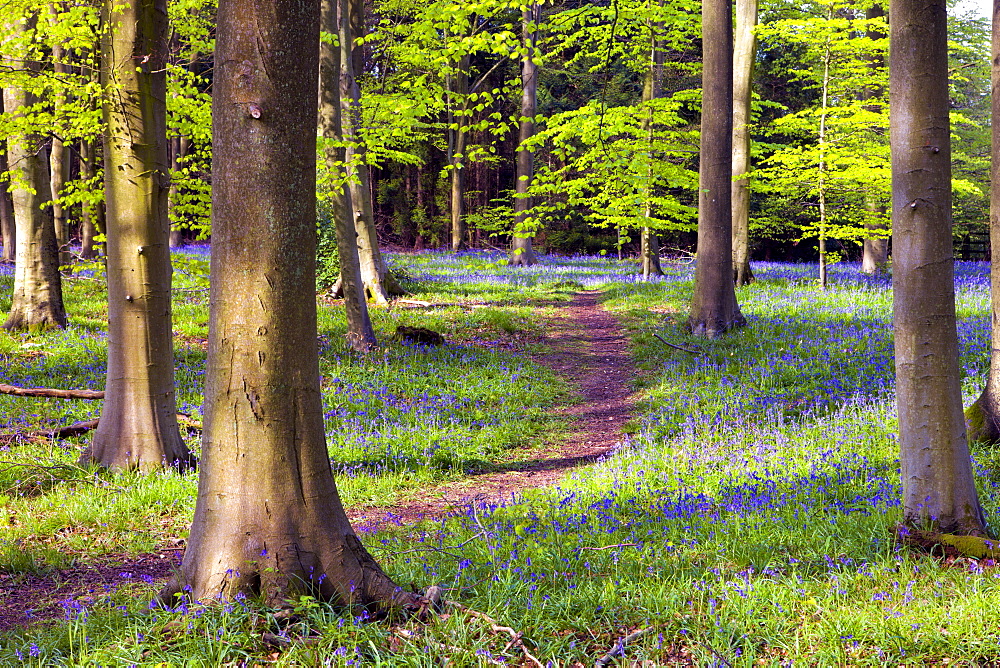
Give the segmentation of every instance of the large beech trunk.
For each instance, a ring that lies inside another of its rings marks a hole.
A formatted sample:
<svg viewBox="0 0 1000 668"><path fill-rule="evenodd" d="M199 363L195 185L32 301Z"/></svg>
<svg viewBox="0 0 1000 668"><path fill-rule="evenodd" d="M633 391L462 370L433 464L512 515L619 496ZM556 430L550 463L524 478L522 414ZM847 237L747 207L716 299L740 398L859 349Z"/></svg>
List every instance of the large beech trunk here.
<svg viewBox="0 0 1000 668"><path fill-rule="evenodd" d="M106 0L104 17L109 28L102 37L102 88L108 92L103 104L106 127L104 145L107 227L108 325L108 364L104 403L98 429L80 461L112 468L150 470L166 464L190 465L193 459L179 433L176 414L171 306L171 265L168 238L167 196L170 182L166 128L166 90L165 57L168 26L166 0Z"/></svg>
<svg viewBox="0 0 1000 668"><path fill-rule="evenodd" d="M339 42L341 46L341 94L342 116L341 121L343 134L348 140L345 156L350 176L350 192L363 282L367 293L380 305L388 304L389 295L399 295L404 293L389 271L379 248L372 203L370 170L365 161L365 145L359 131L361 120L361 107L360 88L356 79L356 73L362 59L360 51L354 48L354 37L363 30L363 0L337 0L346 19L339 23Z"/></svg>
<svg viewBox="0 0 1000 668"><path fill-rule="evenodd" d="M733 58L732 11L729 0L705 0L702 5L703 47L703 101L700 149L699 208L697 255L694 292L688 323L693 335L714 338L734 327L742 326L745 322L737 302L733 278L731 193L732 189L732 124Z"/></svg>
<svg viewBox="0 0 1000 668"><path fill-rule="evenodd" d="M758 0L735 0L736 11L734 53L733 132L733 159L732 172L734 178L732 188L733 266L735 285L740 286L753 282L754 278L750 264L749 225L750 201L749 179L747 175L750 169L750 140L749 125L752 96L752 77L756 53L756 39L754 31L757 22Z"/></svg>
<svg viewBox="0 0 1000 668"><path fill-rule="evenodd" d="M58 265L58 251L50 210L41 208L48 199L45 194L49 191L47 155L43 148L44 140L35 134L19 137L7 137L8 160L13 176L12 197L16 231L16 247L14 289L11 309L3 327L10 330L58 328L66 326L66 316L62 298L61 281ZM5 113L18 115L24 107L36 103L35 97L23 89L5 88L3 92ZM34 31L36 16L16 23L17 30Z"/></svg>
<svg viewBox="0 0 1000 668"><path fill-rule="evenodd" d="M329 203L333 213L341 273L341 291L344 296L347 325L347 343L353 350L366 351L376 346L377 342L370 318L362 276L350 189L346 183L331 194ZM342 49L324 40L320 45L319 124L320 135L326 140L323 148L326 167L331 173L341 170L346 158L341 120L340 78ZM350 20L342 11L343 4L335 0L321 0L321 25L323 30L334 35L340 34L340 21Z"/></svg>
<svg viewBox="0 0 1000 668"><path fill-rule="evenodd" d="M890 84L893 232L893 291L896 386L904 523L919 528L951 533L982 534L986 529L974 481L963 418L956 327L952 238L947 33L946 5L935 0L892 0L890 7Z"/></svg>
<svg viewBox="0 0 1000 668"><path fill-rule="evenodd" d="M537 258L532 246L532 235L525 227L527 212L531 207L527 194L533 175L533 152L525 147L525 143L534 135L537 93L537 73L536 54L538 27L541 17L541 6L536 3L526 7L523 12L523 42L527 50L522 61L522 94L519 130L519 146L516 153L515 186L515 196L513 205L515 229L511 245L510 264L517 266L529 266L537 263Z"/></svg>
<svg viewBox="0 0 1000 668"><path fill-rule="evenodd" d="M991 267L991 298L992 306L990 367L986 384L980 396L965 413L969 442L1000 443L1000 2L994 2L992 30L992 88L994 92L992 99L992 184L998 184L991 188L990 199L990 245L992 250Z"/></svg>
<svg viewBox="0 0 1000 668"><path fill-rule="evenodd" d="M199 490L189 542L179 573L160 595L166 600L185 590L196 600L213 601L240 593L261 593L266 603L279 605L298 594L309 593L344 603L411 604L418 598L399 589L363 548L346 517L335 487L325 440L318 360L315 287L315 196L319 18L320 0L222 0L219 4L213 118L213 249L211 261L211 302Z"/></svg>

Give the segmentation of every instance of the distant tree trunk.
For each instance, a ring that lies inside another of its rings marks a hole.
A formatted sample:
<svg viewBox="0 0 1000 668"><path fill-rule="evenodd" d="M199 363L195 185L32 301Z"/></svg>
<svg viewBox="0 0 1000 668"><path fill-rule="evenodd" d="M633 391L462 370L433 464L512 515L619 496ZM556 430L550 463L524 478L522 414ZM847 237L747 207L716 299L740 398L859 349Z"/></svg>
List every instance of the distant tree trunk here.
<svg viewBox="0 0 1000 668"><path fill-rule="evenodd" d="M992 36L992 88L994 92L991 111L992 119L992 183L996 185L990 190L990 244L993 251L990 267L992 315L991 324L991 345L990 366L986 384L980 396L965 412L968 437L969 441L995 444L1000 442L1000 0L993 3Z"/></svg>
<svg viewBox="0 0 1000 668"><path fill-rule="evenodd" d="M519 132L519 143L516 155L514 214L514 233L511 245L510 264L517 266L529 266L537 263L537 258L532 246L533 233L525 228L527 212L532 206L527 194L533 175L533 152L525 147L525 143L534 136L537 93L537 66L535 62L537 46L538 25L541 19L541 6L536 3L527 6L523 12L523 42L527 50L522 62L522 93Z"/></svg>
<svg viewBox="0 0 1000 668"><path fill-rule="evenodd" d="M180 194L180 188L174 176L180 169L189 147L188 138L179 136L169 139L169 158L171 179L169 188L167 210L170 227L169 236L169 247L176 248L183 246L183 236L181 228L182 217L178 209Z"/></svg>
<svg viewBox="0 0 1000 668"><path fill-rule="evenodd" d="M733 146L732 224L733 228L733 267L735 286L742 286L754 282L750 262L749 227L750 199L749 180L747 175L750 170L750 137L749 126L752 97L752 78L756 54L756 40L754 29L757 23L758 0L735 0L736 12L734 50Z"/></svg>
<svg viewBox="0 0 1000 668"><path fill-rule="evenodd" d="M705 0L702 5L703 47L703 99L700 159L698 241L694 291L688 325L694 336L714 338L734 327L742 326L745 322L737 303L733 278L731 189L732 183L732 135L733 47L731 3L726 0Z"/></svg>
<svg viewBox="0 0 1000 668"><path fill-rule="evenodd" d="M470 59L468 55L463 55L458 62L455 73L450 76L451 117L450 130L451 137L449 158L451 163L450 180L451 248L454 253L467 248L467 233L464 215L464 198L465 156L467 140L467 128L468 120L465 114L469 89L469 73ZM455 105L459 106L456 114Z"/></svg>
<svg viewBox="0 0 1000 668"><path fill-rule="evenodd" d="M664 26L660 23L650 21L648 26L650 30L650 59L644 82L642 101L646 107L646 114L642 122L642 127L648 140L649 165L647 172L647 181L644 213L647 223L640 231L640 252L643 278L648 281L651 276L663 276L659 258L659 244L655 232L648 223L653 217L654 212L652 202L654 196L653 179L653 141L654 137L653 110L650 103L661 95L662 87L664 54L660 44L659 34ZM650 0L657 2L658 7L661 0Z"/></svg>
<svg viewBox="0 0 1000 668"><path fill-rule="evenodd" d="M824 290L828 287L827 225L826 190L826 161L827 139L827 125L831 54L829 40L827 38L823 56L823 71L821 89L821 105L818 144L819 153L817 186L818 194L819 230L818 248L819 256L819 280L820 288ZM832 6L829 11L829 18L833 19L833 11Z"/></svg>
<svg viewBox="0 0 1000 668"><path fill-rule="evenodd" d="M180 435L176 418L171 300L171 266L168 239L167 195L169 188L168 144L166 134L166 102L167 0L105 0L101 54L104 124L105 191L108 210L107 239L108 310L108 366L102 415L90 446L83 454L80 461L110 468L150 470L166 465L189 466L194 460Z"/></svg>
<svg viewBox="0 0 1000 668"><path fill-rule="evenodd" d="M361 272L357 239L349 187L345 184L330 195L330 204L334 219L341 272L341 290L344 296L347 325L347 342L352 349L364 352L376 346L377 342L370 318ZM345 161L341 120L340 79L342 50L323 40L320 45L319 126L321 136L325 139L324 154L327 169L332 173L342 171ZM344 6L336 0L321 0L321 26L324 31L336 35L340 33L339 23L348 18L339 11Z"/></svg>
<svg viewBox="0 0 1000 668"><path fill-rule="evenodd" d="M9 263L14 261L16 243L13 204L8 182L1 182L0 187L0 239L3 245L0 261ZM6 172L8 168L7 151L7 140L0 140L0 173ZM3 98L3 91L0 89L0 114L4 113Z"/></svg>
<svg viewBox="0 0 1000 668"><path fill-rule="evenodd" d="M52 135L49 158L50 164L50 188L52 204L51 208L56 239L59 250L59 264L64 267L72 262L69 247L70 239L68 222L65 210L59 200L69 173L69 152L60 137ZM63 47L58 43L52 47L53 70L57 76L68 74L72 69L65 61L65 53ZM59 93L53 97L54 114L58 117L65 102L63 94ZM53 3L49 8L55 14L57 5Z"/></svg>
<svg viewBox="0 0 1000 668"><path fill-rule="evenodd" d="M951 180L946 7L936 0L890 0L890 107L893 208L893 298L896 378L901 473L903 488L903 523L948 533L983 534L986 526L975 486L962 411L955 309L953 246L951 216Z"/></svg>
<svg viewBox="0 0 1000 668"><path fill-rule="evenodd" d="M218 11L213 130L213 249L211 261L212 290L204 412L204 432L198 496L189 540L179 572L161 593L161 600L185 591L195 600L214 601L241 593L260 594L267 605L282 605L304 593L347 604L412 605L420 599L396 586L361 545L344 513L333 479L325 437L318 359L315 287L316 218L315 213L319 0L221 0Z"/></svg>
<svg viewBox="0 0 1000 668"><path fill-rule="evenodd" d="M16 230L16 251L14 289L11 309L3 327L10 330L61 328L67 323L62 297L56 240L49 209L43 210L49 183L47 156L43 148L44 140L36 134L20 137L7 137L8 163L13 175L12 197ZM36 102L35 96L22 89L4 88L4 111L12 116L21 113L23 108ZM32 16L16 22L15 30L25 33L34 32L37 18ZM12 67L38 68L36 64L17 62Z"/></svg>
<svg viewBox="0 0 1000 668"><path fill-rule="evenodd" d="M885 235L886 231L884 223L867 221L864 228L871 234L863 240L862 261L861 272L870 275L885 271L888 259L888 239ZM877 221L884 216L886 207L870 197L867 206L868 210ZM885 16L885 10L880 6L876 4L866 9L866 19L871 20ZM884 31L870 28L867 33L868 39L880 39L885 37ZM873 67L883 66L884 62L880 56L869 64ZM876 91L867 89L864 93L866 98L870 98Z"/></svg>
<svg viewBox="0 0 1000 668"><path fill-rule="evenodd" d="M362 0L338 0L348 20L340 22L339 40L342 52L341 63L341 81L342 126L345 137L349 140L345 156L351 178L350 187L353 215L358 236L359 256L365 289L378 304L387 304L389 296L404 292L389 272L385 261L379 249L371 196L370 170L365 161L365 145L359 131L361 121L360 90L356 80L355 64L354 33L363 23L364 6Z"/></svg>
<svg viewBox="0 0 1000 668"><path fill-rule="evenodd" d="M84 201L81 208L81 257L85 259L94 259L97 255L94 242L95 232L95 226L96 206ZM80 180L86 181L93 178L95 174L93 162L95 158L92 143L88 140L81 140L79 147Z"/></svg>

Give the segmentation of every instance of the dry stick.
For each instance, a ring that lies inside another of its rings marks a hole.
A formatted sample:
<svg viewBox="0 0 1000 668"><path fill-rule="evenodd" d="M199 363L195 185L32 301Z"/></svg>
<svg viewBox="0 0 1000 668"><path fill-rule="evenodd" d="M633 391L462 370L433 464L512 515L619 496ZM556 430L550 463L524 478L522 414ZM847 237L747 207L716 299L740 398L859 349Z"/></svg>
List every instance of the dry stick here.
<svg viewBox="0 0 1000 668"><path fill-rule="evenodd" d="M656 626L650 626L636 631L618 640L609 652L595 661L594 668L605 668L611 664L616 657L623 656L626 645L653 630Z"/></svg>
<svg viewBox="0 0 1000 668"><path fill-rule="evenodd" d="M19 438L26 441L33 442L55 438L64 438L83 434L91 430L96 429L99 423L99 419L80 421L67 426L25 434L16 433L12 434L0 434L0 443L10 444ZM177 413L178 423L188 429L201 431L202 426L185 414Z"/></svg>
<svg viewBox="0 0 1000 668"><path fill-rule="evenodd" d="M657 333L653 333L653 336L658 339L663 343L668 346L691 354L697 354L703 351L699 350L691 349L676 345L669 342L664 339Z"/></svg>
<svg viewBox="0 0 1000 668"><path fill-rule="evenodd" d="M520 648L526 660L539 668L545 668L543 664L535 657L530 653L523 643L522 634L509 627L501 626L494 620L490 617L482 613L452 601L446 601L445 604L461 611L470 616L478 618L486 622L490 627L492 632L496 634L508 634L512 639L513 644ZM509 644L508 647L513 646Z"/></svg>
<svg viewBox="0 0 1000 668"><path fill-rule="evenodd" d="M103 399L105 395L104 391L82 390L68 390L44 388L23 388L4 384L0 384L0 394L5 394L17 396L40 397L75 399Z"/></svg>
<svg viewBox="0 0 1000 668"><path fill-rule="evenodd" d="M578 549L582 550L589 550L598 551L615 548L624 547L637 547L641 544L635 543L622 543L618 544L596 547L587 547L585 546Z"/></svg>

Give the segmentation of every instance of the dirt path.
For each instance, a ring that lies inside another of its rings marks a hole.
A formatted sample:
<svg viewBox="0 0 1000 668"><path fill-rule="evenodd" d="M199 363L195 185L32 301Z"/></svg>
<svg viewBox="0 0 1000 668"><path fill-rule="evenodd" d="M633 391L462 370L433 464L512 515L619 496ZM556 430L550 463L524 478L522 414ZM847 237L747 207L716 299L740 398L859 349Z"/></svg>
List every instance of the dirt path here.
<svg viewBox="0 0 1000 668"><path fill-rule="evenodd" d="M597 292L579 292L568 306L561 307L547 328L543 340L549 350L535 359L570 381L582 394L582 402L559 411L574 421L567 439L532 452L535 458L513 464L506 471L475 474L460 481L420 492L419 497L411 497L406 503L393 506L352 510L348 513L357 531L370 531L386 526L414 523L422 519L441 516L472 501L487 503L507 499L525 489L551 485L572 468L593 461L613 448L622 438L621 428L630 416L633 406L629 387L635 376L635 367L627 352L626 339L614 317L600 307Z"/></svg>
<svg viewBox="0 0 1000 668"><path fill-rule="evenodd" d="M571 382L581 392L582 402L559 411L574 421L567 439L532 452L535 458L510 465L505 471L474 475L460 481L420 492L419 496L394 506L352 510L348 515L359 532L442 516L473 501L485 503L507 499L523 490L553 484L570 469L592 461L611 450L622 438L621 428L631 414L632 404L629 388L635 375L634 365L627 353L626 340L614 318L600 307L597 292L579 292L570 304L561 308L546 328L543 342L549 349L534 358ZM63 616L81 604L87 606L113 589L131 581L162 582L179 563L181 552L175 549L54 572L45 576L0 574L0 631L7 631L35 621Z"/></svg>

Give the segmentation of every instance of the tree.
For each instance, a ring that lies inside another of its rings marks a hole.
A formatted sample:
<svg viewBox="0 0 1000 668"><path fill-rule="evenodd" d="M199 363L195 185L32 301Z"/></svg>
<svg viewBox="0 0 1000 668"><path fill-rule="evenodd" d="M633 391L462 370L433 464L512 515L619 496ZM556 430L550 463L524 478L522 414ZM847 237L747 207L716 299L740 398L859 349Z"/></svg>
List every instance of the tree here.
<svg viewBox="0 0 1000 668"><path fill-rule="evenodd" d="M737 302L732 269L732 120L733 98L733 44L731 3L727 0L705 0L702 5L703 49L702 123L700 153L698 239L694 291L687 325L695 336L714 338L732 328L742 326L745 322Z"/></svg>
<svg viewBox="0 0 1000 668"><path fill-rule="evenodd" d="M640 230L640 253L643 277L647 280L652 276L662 276L663 272L660 264L658 239L650 224L653 219L654 180L653 175L653 137L654 108L651 103L661 96L664 72L664 53L661 47L663 24L651 18L648 23L650 34L649 63L644 82L642 100L646 113L642 124L649 138L649 165L647 171L647 184L644 211L647 222ZM657 0L656 5L661 3Z"/></svg>
<svg viewBox="0 0 1000 668"><path fill-rule="evenodd" d="M60 328L65 327L67 321L63 304L55 235L50 213L42 209L48 189L48 168L43 139L34 129L26 117L37 100L30 88L32 75L38 71L38 62L33 50L38 16L31 14L25 18L11 22L12 34L7 46L19 48L18 57L13 59L10 68L23 76L19 86L12 85L3 88L5 116L14 123L24 122L17 135L7 134L8 162L15 222L16 247L14 290L11 308L3 327L10 330Z"/></svg>
<svg viewBox="0 0 1000 668"><path fill-rule="evenodd" d="M80 460L111 468L148 470L167 464L191 465L193 458L180 435L176 418L171 297L171 268L167 206L170 179L166 122L167 0L105 0L101 54L105 128L104 150L107 217L108 339L107 381L101 417L90 446Z"/></svg>
<svg viewBox="0 0 1000 668"><path fill-rule="evenodd" d="M732 189L733 263L735 285L741 286L751 283L754 279L750 264L749 228L750 194L748 173L750 169L750 134L749 129L752 95L752 78L756 53L756 36L754 31L757 22L758 0L735 0L736 11L734 53L733 142L733 184Z"/></svg>
<svg viewBox="0 0 1000 668"><path fill-rule="evenodd" d="M946 6L936 0L892 0L890 7L890 85L893 233L893 317L904 524L950 533L983 534L985 523L975 486L962 411L955 305L951 220L951 167Z"/></svg>
<svg viewBox="0 0 1000 668"><path fill-rule="evenodd" d="M344 603L415 604L419 598L398 588L365 550L352 529L337 494L325 441L318 358L315 286L316 214L316 143L320 0L223 0L219 4L213 120L213 251L211 261L212 292L199 489L189 543L179 572L160 595L167 600L185 590L196 600L228 599L239 592L260 593L267 604L279 604L299 593L310 593Z"/></svg>
<svg viewBox="0 0 1000 668"><path fill-rule="evenodd" d="M527 230L527 212L530 208L530 201L527 194L533 174L534 153L526 144L534 134L538 83L537 44L539 26L541 19L541 5L536 3L527 6L523 13L523 39L525 51L522 64L522 93L519 129L519 143L516 155L514 213L515 226L511 247L510 264L520 266L530 266L538 261L532 246L531 231Z"/></svg>
<svg viewBox="0 0 1000 668"><path fill-rule="evenodd" d="M15 226L13 206L11 195L6 185L0 182L0 239L2 239L2 255L0 261L5 262L13 262L15 258ZM0 174L6 173L8 169L7 152L7 141L0 141ZM3 93L0 89L0 116L4 112L3 102Z"/></svg>
<svg viewBox="0 0 1000 668"><path fill-rule="evenodd" d="M869 233L863 240L862 260L861 271L867 274L874 274L884 270L888 257L888 239L885 227L885 207L881 198L869 196L868 201L868 209L874 214L866 223L866 228ZM870 22L868 32L868 38L874 41L883 39L885 35L884 28L874 20L884 18L885 14L883 7L876 4L866 9L866 17ZM871 67L876 68L884 67L884 59L880 54L871 60ZM881 97L881 92L864 89L862 94L863 100L874 96Z"/></svg>
<svg viewBox="0 0 1000 668"><path fill-rule="evenodd" d="M321 0L321 19L324 36L320 44L319 124L324 160L325 175L332 183L327 198L334 220L341 273L341 289L344 295L347 324L347 342L355 350L366 351L377 345L368 310L362 277L350 189L342 172L346 166L346 152L344 148L341 120L340 82L342 49L332 41L340 32L339 22L347 19L340 10L344 5L336 0Z"/></svg>
<svg viewBox="0 0 1000 668"><path fill-rule="evenodd" d="M990 273L992 314L991 325L991 346L990 365L986 384L980 396L965 412L968 438L969 442L1000 443L1000 256L991 260ZM992 91L992 182L997 185L990 189L990 245L995 254L1000 254L1000 2L995 0L993 4L992 33Z"/></svg>

